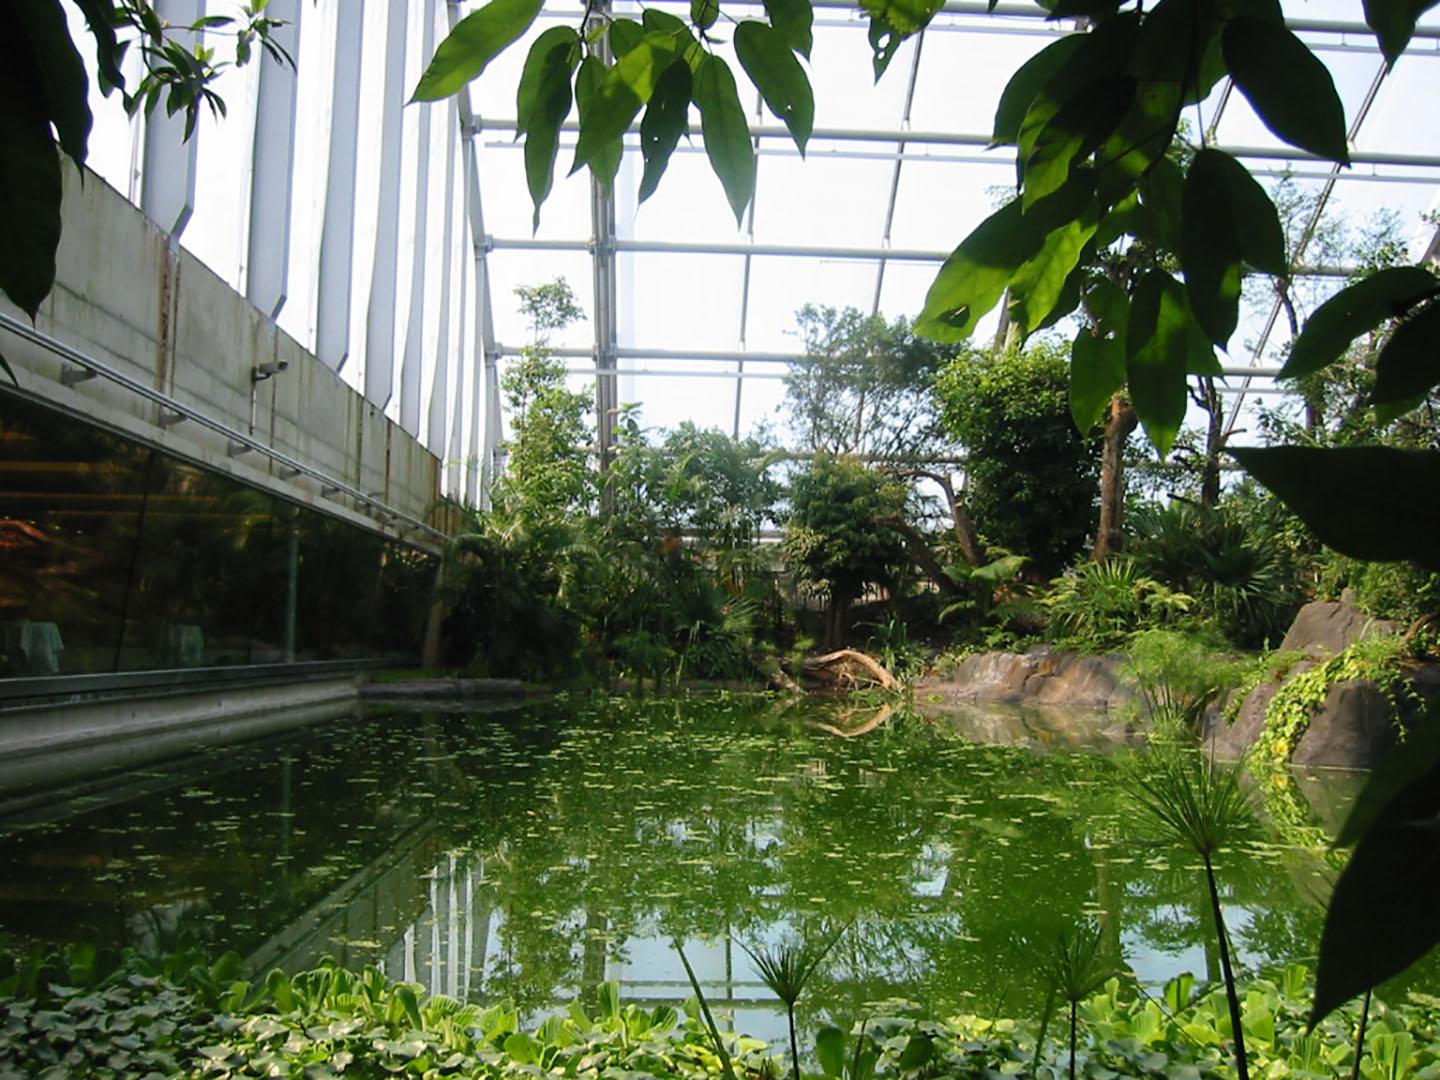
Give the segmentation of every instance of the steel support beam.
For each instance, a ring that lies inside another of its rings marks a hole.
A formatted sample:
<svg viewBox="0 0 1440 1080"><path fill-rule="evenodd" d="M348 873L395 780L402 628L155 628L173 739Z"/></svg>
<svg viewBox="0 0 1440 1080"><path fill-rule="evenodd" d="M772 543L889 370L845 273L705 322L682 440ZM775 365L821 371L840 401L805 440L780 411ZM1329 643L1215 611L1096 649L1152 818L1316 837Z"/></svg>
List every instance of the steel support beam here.
<svg viewBox="0 0 1440 1080"><path fill-rule="evenodd" d="M383 103L381 121L381 155L376 238L373 251L373 270L366 314L365 361L363 387L365 397L382 410L388 406L393 395L395 376L395 327L397 302L397 270L401 209L400 204L401 172L403 152L403 106L406 96L406 62L409 3L391 3L387 14Z"/></svg>
<svg viewBox="0 0 1440 1080"><path fill-rule="evenodd" d="M355 190L364 12L362 3L352 3L338 15L325 200L317 288L317 330L316 353L327 366L339 372L348 358L352 284Z"/></svg>
<svg viewBox="0 0 1440 1080"><path fill-rule="evenodd" d="M194 210L199 137L198 125L188 142L184 141L185 115L183 110L170 116L162 107L147 114L145 122L140 208L145 215L169 236L172 246L178 242ZM156 11L161 19L174 26L189 26L205 14L203 0L157 0ZM172 39L191 52L199 42L196 33L175 31L170 34Z"/></svg>
<svg viewBox="0 0 1440 1080"><path fill-rule="evenodd" d="M445 131L443 216L440 237L440 288L436 352L433 365L425 445L432 453L443 459L447 452L450 440L451 408L451 327L452 257L454 249L455 151L459 134L453 102L449 100L434 107L443 110Z"/></svg>
<svg viewBox="0 0 1440 1080"><path fill-rule="evenodd" d="M419 114L418 145L416 160L415 246L413 251L410 305L401 365L400 426L418 439L421 425L422 354L426 275L428 270L427 247L430 140L433 104L423 103L415 106ZM422 36L422 56L430 57L434 47L434 0L420 0L425 6L425 27Z"/></svg>
<svg viewBox="0 0 1440 1080"><path fill-rule="evenodd" d="M591 174L591 198L593 297L593 321L595 337L595 364L603 373L597 376L595 389L596 425L599 471L602 477L608 471L613 451L615 417L618 404L615 352L617 339L616 262L617 243L613 186L607 188ZM596 0L591 9L591 22L596 25L608 21L611 8L609 0ZM612 62L608 35L600 37L600 57L607 66Z"/></svg>
<svg viewBox="0 0 1440 1080"><path fill-rule="evenodd" d="M297 76L295 69L275 59L266 50L261 57L252 158L249 228L246 256L246 298L273 319L278 316L287 299L296 122ZM304 5L298 0L269 0L268 15L283 22L272 33L273 40L292 57L298 57L300 24Z"/></svg>

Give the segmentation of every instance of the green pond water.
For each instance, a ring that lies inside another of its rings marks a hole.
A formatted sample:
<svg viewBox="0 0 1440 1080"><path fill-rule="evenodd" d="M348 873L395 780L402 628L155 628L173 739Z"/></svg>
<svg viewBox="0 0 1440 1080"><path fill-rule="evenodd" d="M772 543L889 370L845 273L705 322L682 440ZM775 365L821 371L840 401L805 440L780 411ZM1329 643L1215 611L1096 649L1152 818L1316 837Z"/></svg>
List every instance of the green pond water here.
<svg viewBox="0 0 1440 1080"><path fill-rule="evenodd" d="M536 1009L603 978L618 979L632 1000L681 999L690 993L670 939L679 937L711 996L755 1034L777 1035L777 1015L743 948L845 930L811 999L841 1017L899 998L930 1009L1034 1014L1043 992L1036 959L1056 921L1088 916L1102 925L1108 950L1152 984L1181 971L1216 972L1198 868L1178 850L1154 843L1121 793L1123 749L1011 716L951 718L736 697L700 701L545 703L505 711L382 709L263 745L219 749L123 776L74 798L58 791L43 814L0 821L0 941L78 940L161 949L187 943L242 953L254 967L305 968L328 954L349 965L375 964L436 991L479 999L507 996ZM1252 968L1313 957L1331 866L1303 841L1321 838L1309 804L1333 799L1333 783L1297 784L1268 796L1277 827L1221 862L1226 909L1242 964ZM986 745L966 737L977 732L1051 747ZM850 732L871 722L874 730L846 739L818 725Z"/></svg>

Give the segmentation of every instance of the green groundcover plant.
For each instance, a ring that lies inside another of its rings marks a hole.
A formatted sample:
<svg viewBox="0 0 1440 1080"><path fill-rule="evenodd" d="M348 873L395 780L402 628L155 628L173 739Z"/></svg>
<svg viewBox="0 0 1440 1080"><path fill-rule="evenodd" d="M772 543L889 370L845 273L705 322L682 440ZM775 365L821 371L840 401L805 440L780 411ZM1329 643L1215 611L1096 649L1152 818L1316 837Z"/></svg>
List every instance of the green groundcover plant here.
<svg viewBox="0 0 1440 1080"><path fill-rule="evenodd" d="M481 1007L391 980L375 969L353 973L330 964L290 977L276 970L262 980L240 979L233 954L210 966L188 955L157 962L133 957L103 977L93 951L74 947L57 957L21 963L0 984L0 1077L293 1077L565 1077L625 1080L705 1080L725 1069L694 998L678 1009L663 1003L650 1008L622 1003L617 983L605 983L567 1009L532 1026L507 1002ZM965 1015L933 1020L900 1011L819 1025L805 1075L848 1080L1015 1076L1054 1078L1070 1073L1069 1033L1046 1040L1030 1021ZM1078 1004L1077 1073L1087 1077L1232 1077L1228 1046L1234 1038L1224 992L1183 974L1154 995L1114 977ZM1305 1027L1311 987L1307 969L1293 965L1272 978L1249 979L1240 1011L1255 1073L1269 1078L1354 1076L1354 1007L1333 1012L1312 1031ZM1373 1002L1358 1075L1379 1080L1440 1076L1440 999L1413 995L1396 1009ZM737 1076L772 1080L788 1071L783 1060L756 1039L724 1034L726 1054Z"/></svg>

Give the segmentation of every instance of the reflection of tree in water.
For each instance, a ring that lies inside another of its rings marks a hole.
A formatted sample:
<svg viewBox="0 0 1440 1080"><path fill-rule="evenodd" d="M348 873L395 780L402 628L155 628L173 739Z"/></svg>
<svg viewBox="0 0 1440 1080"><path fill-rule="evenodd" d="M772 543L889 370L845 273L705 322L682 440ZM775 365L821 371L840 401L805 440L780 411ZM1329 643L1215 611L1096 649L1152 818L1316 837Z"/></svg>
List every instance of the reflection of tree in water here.
<svg viewBox="0 0 1440 1080"><path fill-rule="evenodd" d="M961 743L936 728L902 718L856 741L796 734L793 717L766 717L764 705L732 701L703 706L624 703L582 713L527 780L525 803L500 821L507 857L494 882L507 916L499 932L506 964L488 986L536 1003L596 977L598 946L610 960L624 955L626 941L659 933L710 939L728 934L748 943L773 941L789 930L813 937L850 923L814 996L853 1016L877 999L901 996L929 1005L1020 1012L1037 1010L1044 990L1035 960L1048 927L1086 911L1099 917L1113 954L1122 930L1172 954L1207 941L1195 882L1178 858L1146 848L1129 835L1116 763L1091 755L1048 755ZM1293 955L1310 921L1287 900L1246 927L1244 941L1252 961ZM1225 871L1235 902L1256 911L1272 901L1276 875L1256 854L1239 852Z"/></svg>

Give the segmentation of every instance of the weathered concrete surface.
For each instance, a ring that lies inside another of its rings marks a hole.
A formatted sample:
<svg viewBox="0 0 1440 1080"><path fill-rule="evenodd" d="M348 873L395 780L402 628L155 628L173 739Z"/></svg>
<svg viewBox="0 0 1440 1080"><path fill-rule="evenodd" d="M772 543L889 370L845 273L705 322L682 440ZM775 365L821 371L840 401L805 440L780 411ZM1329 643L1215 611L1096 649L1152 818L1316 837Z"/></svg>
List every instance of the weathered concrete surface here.
<svg viewBox="0 0 1440 1080"><path fill-rule="evenodd" d="M67 164L56 284L35 321L39 331L222 423L417 518L425 520L439 498L442 462L192 255L169 244L166 235L96 174L81 175ZM60 380L65 361L38 345L0 330L0 348L16 372L20 395L69 412L213 470L374 531L394 531L336 496L322 496L320 483L305 476L289 477L283 467L256 453L231 456L226 437L191 421L162 427L159 406L103 377L66 386ZM259 383L251 378L256 364L286 361L289 369ZM26 317L2 298L0 309L21 320Z"/></svg>
<svg viewBox="0 0 1440 1080"><path fill-rule="evenodd" d="M942 701L1046 705L1106 711L1121 709L1139 702L1138 692L1122 675L1125 657L1117 655L1091 656L1039 646L1023 654L995 652L969 656L947 675L924 678L916 688L917 698L924 700L926 695L938 695Z"/></svg>
<svg viewBox="0 0 1440 1080"><path fill-rule="evenodd" d="M235 685L140 697L87 701L74 704L0 712L0 794L37 790L108 770L133 767L181 753L200 745L235 742L354 713L357 700L357 674L332 678L258 685Z"/></svg>

